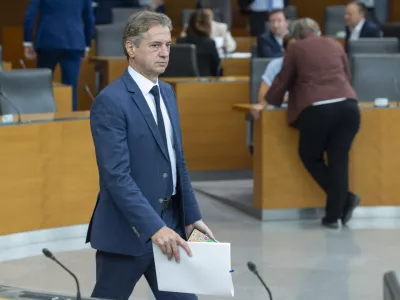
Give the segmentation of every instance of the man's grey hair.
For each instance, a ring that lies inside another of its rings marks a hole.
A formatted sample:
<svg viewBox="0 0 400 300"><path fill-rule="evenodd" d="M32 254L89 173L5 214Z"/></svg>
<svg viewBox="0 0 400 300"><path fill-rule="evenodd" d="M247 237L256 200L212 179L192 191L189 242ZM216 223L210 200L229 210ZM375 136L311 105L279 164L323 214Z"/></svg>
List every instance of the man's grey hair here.
<svg viewBox="0 0 400 300"><path fill-rule="evenodd" d="M303 39L311 35L321 35L321 32L320 27L316 21L310 18L303 18L293 21L291 28L291 35L297 40Z"/></svg>
<svg viewBox="0 0 400 300"><path fill-rule="evenodd" d="M122 41L124 52L129 60L129 55L127 52L125 45L127 41L131 41L136 47L139 47L141 41L149 30L153 27L159 25L168 28L171 32L172 28L172 22L170 18L164 14L148 11L139 11L141 12L134 13L129 19L124 29Z"/></svg>

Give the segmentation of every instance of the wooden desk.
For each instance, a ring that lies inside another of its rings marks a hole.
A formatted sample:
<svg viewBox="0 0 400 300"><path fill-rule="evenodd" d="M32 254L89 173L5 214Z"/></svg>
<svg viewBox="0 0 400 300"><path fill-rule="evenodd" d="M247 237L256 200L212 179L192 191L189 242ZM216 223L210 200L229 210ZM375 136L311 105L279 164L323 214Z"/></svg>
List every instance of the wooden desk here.
<svg viewBox="0 0 400 300"><path fill-rule="evenodd" d="M108 84L122 76L122 75L128 66L128 63L125 57L94 57L89 60L96 65L96 70L100 72L100 89L102 89L108 85ZM226 58L223 62L224 76L250 76L250 58Z"/></svg>
<svg viewBox="0 0 400 300"><path fill-rule="evenodd" d="M165 81L169 82L174 88L176 92L180 115L184 149L189 170L193 171L208 170L222 170L245 169L251 168L252 160L245 143L245 125L243 121L243 116L232 111L232 105L249 97L249 80L246 76L236 78L222 78L222 80L211 82L201 82L193 78L166 78Z"/></svg>
<svg viewBox="0 0 400 300"><path fill-rule="evenodd" d="M313 208L325 207L325 195L313 180L303 166L298 155L298 131L287 126L286 109L264 110L259 120L254 122L254 152L253 161L254 183L254 208L260 212L267 212L273 210ZM400 143L398 139L400 132L399 126L393 126L400 118L400 108L374 108L369 104L361 104L362 120L361 129L355 140L350 156L350 182L351 190L362 196L362 206L400 206L400 186L398 182L398 171L400 167ZM234 105L234 109L245 113L249 112L251 105L247 104Z"/></svg>
<svg viewBox="0 0 400 300"><path fill-rule="evenodd" d="M223 68L224 76L250 76L251 60L251 58L229 58L229 57L224 59L222 64Z"/></svg>
<svg viewBox="0 0 400 300"><path fill-rule="evenodd" d="M57 112L72 112L72 87L70 86L65 85L57 83L53 83L53 89L54 99L56 104Z"/></svg>
<svg viewBox="0 0 400 300"><path fill-rule="evenodd" d="M2 67L3 71L7 71L12 70L12 63L7 61L2 61L1 64L2 62Z"/></svg>
<svg viewBox="0 0 400 300"><path fill-rule="evenodd" d="M238 52L251 52L252 46L252 45L256 43L256 37L252 37L248 36L250 37L234 37L235 42L236 40L237 47L235 51Z"/></svg>
<svg viewBox="0 0 400 300"><path fill-rule="evenodd" d="M2 202L0 212L0 235L35 230L88 223L95 204L98 190L98 175L93 144L90 132L89 112L75 112L38 115L21 115L22 120L32 122L23 124L0 124L0 138L2 142L0 149L0 189L2 193Z"/></svg>

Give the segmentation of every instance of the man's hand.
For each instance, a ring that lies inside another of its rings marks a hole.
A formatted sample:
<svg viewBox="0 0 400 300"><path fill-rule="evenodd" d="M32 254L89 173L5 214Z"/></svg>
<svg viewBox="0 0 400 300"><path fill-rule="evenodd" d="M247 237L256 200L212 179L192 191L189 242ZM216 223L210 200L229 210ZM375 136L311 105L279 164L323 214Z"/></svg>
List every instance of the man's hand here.
<svg viewBox="0 0 400 300"><path fill-rule="evenodd" d="M191 236L190 235L195 228L204 234L213 239L215 239L214 235L213 234L206 224L201 220L199 220L192 224L186 226L186 230L187 236Z"/></svg>
<svg viewBox="0 0 400 300"><path fill-rule="evenodd" d="M168 258L170 261L174 257L177 262L179 262L180 258L178 246L183 247L186 252L189 256L193 256L191 250L186 241L181 238L176 232L167 227L163 227L157 232L153 235L151 239L153 243L155 243Z"/></svg>
<svg viewBox="0 0 400 300"><path fill-rule="evenodd" d="M25 57L29 60L33 60L36 59L36 53L33 47L34 46L28 46L30 47L25 47L24 49L24 53Z"/></svg>
<svg viewBox="0 0 400 300"><path fill-rule="evenodd" d="M85 51L83 56L82 59L83 60L87 60L89 56L89 51Z"/></svg>

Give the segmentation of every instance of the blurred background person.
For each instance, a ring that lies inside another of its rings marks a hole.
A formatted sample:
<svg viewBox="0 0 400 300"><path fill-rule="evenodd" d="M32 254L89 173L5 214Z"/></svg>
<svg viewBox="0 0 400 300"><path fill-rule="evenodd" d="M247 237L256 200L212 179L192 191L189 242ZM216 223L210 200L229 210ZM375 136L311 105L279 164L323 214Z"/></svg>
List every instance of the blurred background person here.
<svg viewBox="0 0 400 300"><path fill-rule="evenodd" d="M238 4L242 11L249 14L249 20L250 34L253 36L259 36L265 32L265 25L268 15L268 13L275 9L283 9L285 5L285 0L238 0Z"/></svg>
<svg viewBox="0 0 400 300"><path fill-rule="evenodd" d="M208 5L203 5L203 10L208 14L210 19L211 19L211 33L210 37L213 38L222 38L223 40L223 45L224 51L229 52L234 52L236 49L236 42L233 38L227 24L226 23L218 22L214 20L214 12L212 6L207 4ZM187 32L187 24L183 30L182 29L181 37L186 37L187 35L186 30Z"/></svg>
<svg viewBox="0 0 400 300"><path fill-rule="evenodd" d="M196 46L197 60L200 76L219 76L221 71L221 62L215 42L211 37L211 19L209 14L203 9L197 9L191 16L186 31L187 36L177 40L177 44L192 44Z"/></svg>
<svg viewBox="0 0 400 300"><path fill-rule="evenodd" d="M37 59L37 68L48 68L53 71L58 63L61 68L62 84L71 85L73 89L73 110L76 110L78 102L77 95L77 88L81 63L82 58L87 58L94 29L94 20L93 15L92 0L30 0L25 13L24 24L24 53L26 58L30 60ZM36 38L33 43L33 33L35 25L35 20L37 15L39 15L35 34Z"/></svg>
<svg viewBox="0 0 400 300"><path fill-rule="evenodd" d="M265 96L272 83L277 75L281 70L283 61L283 57L279 57L274 59L269 62L263 74L261 79L262 79L258 95L259 103L263 105L265 104ZM286 52L288 48L291 43L295 41L293 37L289 35L286 35L283 40L283 47ZM284 97L287 98L287 95Z"/></svg>
<svg viewBox="0 0 400 300"><path fill-rule="evenodd" d="M145 7L150 10L153 11L166 14L164 2L163 0L138 0L140 5L140 6Z"/></svg>
<svg viewBox="0 0 400 300"><path fill-rule="evenodd" d="M345 45L347 50L348 42L350 40L356 40L360 38L367 38L380 37L381 35L380 30L376 24L372 21L366 18L367 12L367 8L364 3L355 1L353 1L346 6L346 12L345 16L346 26L346 30Z"/></svg>
<svg viewBox="0 0 400 300"><path fill-rule="evenodd" d="M288 120L289 124L298 128L300 132L299 147L299 155L305 167L327 195L326 215L322 220L322 226L334 229L339 228L339 219L345 226L351 218L353 211L360 202L360 197L350 192L348 175L349 161L349 153L353 141L360 127L360 113L357 100L357 96L351 85L349 67L346 54L341 44L332 38L320 37L321 32L319 26L314 20L307 18L294 21L291 35L297 40L288 49L283 61L282 69L273 82L265 97L266 102L275 106L281 106L285 93L289 90L288 113ZM329 164L323 160L326 151Z"/></svg>
<svg viewBox="0 0 400 300"><path fill-rule="evenodd" d="M275 57L279 57L283 56L284 51L283 46L283 39L286 34L288 34L289 21L283 9L274 9L269 13L268 20L269 31L262 34L257 37L257 49L259 57L266 57L270 58Z"/></svg>

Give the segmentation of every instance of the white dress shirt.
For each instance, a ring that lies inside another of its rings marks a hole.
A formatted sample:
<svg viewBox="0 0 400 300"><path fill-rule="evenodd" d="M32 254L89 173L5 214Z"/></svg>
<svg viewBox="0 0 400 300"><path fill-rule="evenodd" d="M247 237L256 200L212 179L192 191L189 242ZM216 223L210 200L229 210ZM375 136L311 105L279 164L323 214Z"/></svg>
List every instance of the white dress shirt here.
<svg viewBox="0 0 400 300"><path fill-rule="evenodd" d="M284 8L284 1L282 0L255 0L251 5L251 10L255 12L272 11L270 10L276 9L280 9Z"/></svg>
<svg viewBox="0 0 400 300"><path fill-rule="evenodd" d="M353 30L351 30L350 40L358 40L360 36L360 34L365 22L365 18L364 20L363 18Z"/></svg>
<svg viewBox="0 0 400 300"><path fill-rule="evenodd" d="M165 129L166 133L168 152L170 160L172 173L173 187L173 195L177 194L176 193L177 171L176 166L176 154L173 146L174 142L173 130L170 118L166 107L160 91L160 106L164 122ZM155 101L154 96L150 92L154 85L158 85L158 79L156 84L146 78L131 67L128 67L128 72L139 87L151 111L157 125L158 122Z"/></svg>

